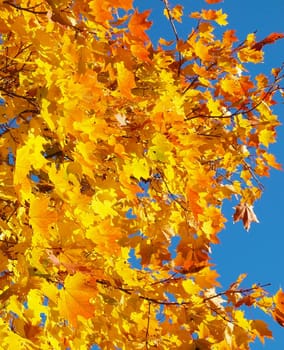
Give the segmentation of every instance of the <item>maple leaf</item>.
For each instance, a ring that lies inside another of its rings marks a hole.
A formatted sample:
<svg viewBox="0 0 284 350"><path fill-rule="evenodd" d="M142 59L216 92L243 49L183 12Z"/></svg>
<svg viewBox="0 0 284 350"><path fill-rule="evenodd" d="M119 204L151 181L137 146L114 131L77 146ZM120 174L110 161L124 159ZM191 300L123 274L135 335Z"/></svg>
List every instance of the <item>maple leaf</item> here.
<svg viewBox="0 0 284 350"><path fill-rule="evenodd" d="M272 33L267 36L267 37L260 41L256 43L252 46L252 50L253 49L258 51L262 49L264 45L271 44L280 39L284 38L284 33Z"/></svg>
<svg viewBox="0 0 284 350"><path fill-rule="evenodd" d="M273 312L272 310L272 314L275 320L283 327L284 327L284 293L281 288L277 291L277 292L274 297L275 306Z"/></svg>
<svg viewBox="0 0 284 350"><path fill-rule="evenodd" d="M129 98L131 98L131 91L136 85L133 73L128 69L125 67L124 62L118 62L117 65L117 74L118 86L121 94Z"/></svg>
<svg viewBox="0 0 284 350"><path fill-rule="evenodd" d="M30 223L35 231L35 235L37 231L38 232L42 234L48 234L48 231L49 225L54 224L57 220L58 217L56 211L50 209L49 206L49 198L45 197L47 198L35 198L31 200L30 211Z"/></svg>
<svg viewBox="0 0 284 350"><path fill-rule="evenodd" d="M94 285L90 283L90 278L82 273L77 272L73 275L67 276L64 281L63 288L59 292L59 297L58 304L59 310L62 316L67 320L74 326L78 325L77 324L77 317L81 316L85 318L89 318L93 316L95 307L90 301L96 294L96 289Z"/></svg>
<svg viewBox="0 0 284 350"><path fill-rule="evenodd" d="M209 4L214 4L222 2L224 0L204 0Z"/></svg>
<svg viewBox="0 0 284 350"><path fill-rule="evenodd" d="M271 330L269 330L267 325L264 321L260 320L253 320L251 325L253 332L255 332L259 338L262 343L264 344L264 339L265 337L269 338L273 338Z"/></svg>
<svg viewBox="0 0 284 350"><path fill-rule="evenodd" d="M281 170L282 168L281 164L277 163L275 156L272 154L264 152L263 156L266 161L268 165L276 169Z"/></svg>
<svg viewBox="0 0 284 350"><path fill-rule="evenodd" d="M228 30L224 32L223 37L223 42L227 45L233 45L231 44L235 42L239 40L238 39L236 36L236 31L234 30Z"/></svg>
<svg viewBox="0 0 284 350"><path fill-rule="evenodd" d="M152 23L151 22L146 20L149 15L151 11L147 10L142 13L138 13L136 10L129 21L128 27L132 35L137 38L143 41L147 41L149 38L145 32L145 30L149 29Z"/></svg>
<svg viewBox="0 0 284 350"><path fill-rule="evenodd" d="M280 309L276 308L275 308L272 313L273 316L276 321L283 327L284 327L284 311L283 313Z"/></svg>
<svg viewBox="0 0 284 350"><path fill-rule="evenodd" d="M239 203L235 208L235 212L233 216L234 223L240 220L242 220L244 227L247 231L250 229L250 226L252 222L254 222L259 223L259 222L253 210L253 206L246 203Z"/></svg>
<svg viewBox="0 0 284 350"><path fill-rule="evenodd" d="M202 18L206 20L211 20L215 21L220 25L225 25L228 23L226 19L227 18L227 14L223 13L222 9L218 10L211 10L213 9L206 10L204 9L200 12L195 12L191 13L191 17L194 18Z"/></svg>
<svg viewBox="0 0 284 350"><path fill-rule="evenodd" d="M273 130L266 129L261 131L260 130L259 136L259 140L264 146L268 148L270 144L275 142L275 131Z"/></svg>
<svg viewBox="0 0 284 350"><path fill-rule="evenodd" d="M164 10L164 14L168 19L170 18L169 15L170 13L171 18L178 21L178 22L182 22L183 8L183 6L179 5L176 6L170 10L166 8Z"/></svg>

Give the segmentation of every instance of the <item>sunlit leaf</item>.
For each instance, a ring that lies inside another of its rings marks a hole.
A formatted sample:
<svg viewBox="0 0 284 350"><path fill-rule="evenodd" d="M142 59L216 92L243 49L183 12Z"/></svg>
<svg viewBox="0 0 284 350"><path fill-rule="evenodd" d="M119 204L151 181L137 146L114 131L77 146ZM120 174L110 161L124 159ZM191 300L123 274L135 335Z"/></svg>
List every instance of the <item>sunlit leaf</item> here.
<svg viewBox="0 0 284 350"><path fill-rule="evenodd" d="M118 81L118 85L121 94L127 97L131 97L131 89L132 89L136 86L134 76L132 72L126 68L123 62L118 62L117 65L117 70L118 78L117 76Z"/></svg>
<svg viewBox="0 0 284 350"><path fill-rule="evenodd" d="M151 22L146 20L150 13L150 9L146 11L142 13L138 13L136 10L135 12L131 18L129 22L128 27L132 35L136 37L141 40L145 41L148 40L148 35L144 32L151 27Z"/></svg>
<svg viewBox="0 0 284 350"><path fill-rule="evenodd" d="M278 45L284 33L272 33L258 41L256 32L239 40L233 27L221 33L216 27L226 25L228 17L223 8L214 6L220 0L207 0L204 8L198 8L188 17L190 6L185 2L172 4L169 0L160 1L160 9L131 0L42 0L2 1L0 7L0 251L0 336L2 349L88 349L93 346L104 349L117 348L134 349L247 349L258 337L261 342L273 336L263 321L250 319L251 309L255 307L270 315L283 327L284 321L282 290L271 296L259 281L249 286L242 273L229 287L219 285L219 265L215 271L212 256L214 245L222 243L222 231L226 222L224 204L229 200L237 201L232 221L241 221L247 231L257 219L253 206L263 193L262 177L269 176L271 168L282 168L268 148L277 138L278 121L273 109L283 96L283 67L273 68L270 74L255 72L248 63L258 64L264 61L263 46L270 44Z"/></svg>
<svg viewBox="0 0 284 350"><path fill-rule="evenodd" d="M91 304L91 299L95 297L96 293L95 287L90 284L88 277L79 272L72 276L67 276L64 282L63 288L60 290L58 304L59 309L62 316L67 320L74 326L78 325L77 324L77 317L80 316L87 318L93 317L94 313L95 305Z"/></svg>

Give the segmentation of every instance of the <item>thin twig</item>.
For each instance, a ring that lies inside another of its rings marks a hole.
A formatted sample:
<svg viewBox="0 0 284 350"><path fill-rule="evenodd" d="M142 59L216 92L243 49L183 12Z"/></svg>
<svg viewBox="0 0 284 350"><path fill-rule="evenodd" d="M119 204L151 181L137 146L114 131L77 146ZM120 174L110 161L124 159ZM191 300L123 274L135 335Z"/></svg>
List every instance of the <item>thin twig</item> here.
<svg viewBox="0 0 284 350"><path fill-rule="evenodd" d="M11 6L12 7L16 8L18 10L26 11L31 13L36 14L46 15L47 13L47 11L36 11L33 9L37 7L41 4L37 5L36 5L32 7L25 8L21 7L18 5L12 3L8 1L3 1L3 4L6 4Z"/></svg>
<svg viewBox="0 0 284 350"><path fill-rule="evenodd" d="M176 277L174 276L178 273L176 272L174 273L173 274L173 275L168 278L156 281L152 283L151 282L151 286L159 284L169 283L173 281L177 281L181 279L184 279L183 275L182 277Z"/></svg>
<svg viewBox="0 0 284 350"><path fill-rule="evenodd" d="M149 345L148 340L149 334L150 318L151 306L151 302L149 302L148 305L148 312L147 321L146 336L146 342L145 340L146 349L149 349Z"/></svg>
<svg viewBox="0 0 284 350"><path fill-rule="evenodd" d="M249 164L244 160L243 159L244 169L248 170L251 175L255 181L256 181L257 185L262 192L265 188L264 186L258 178Z"/></svg>
<svg viewBox="0 0 284 350"><path fill-rule="evenodd" d="M191 89L194 84L198 81L199 77L199 75L196 75L193 79L188 85L182 92L182 94L184 94L190 89ZM207 67L206 66L206 70L207 72L218 63L214 62L212 63Z"/></svg>
<svg viewBox="0 0 284 350"><path fill-rule="evenodd" d="M0 87L0 92L1 90L4 94L4 96L14 97L26 100L28 102L37 108L37 106L36 99L32 97L23 96L11 91L9 91L6 89L2 87Z"/></svg>
<svg viewBox="0 0 284 350"><path fill-rule="evenodd" d="M203 299L203 302L205 302L213 299L222 296L230 294L246 294L251 292L259 288L263 288L269 286L271 286L271 283L267 283L262 285L261 284L254 287L243 289L234 290L230 290L230 289L223 292L221 292Z"/></svg>
<svg viewBox="0 0 284 350"><path fill-rule="evenodd" d="M163 0L170 24L174 34L176 41L176 45L178 45L179 40L180 40L178 35L177 30L174 23L173 17L172 17L168 2L168 0ZM179 63L178 68L178 75L179 77L180 73L182 62L182 56L179 50L177 48L178 55L178 59Z"/></svg>

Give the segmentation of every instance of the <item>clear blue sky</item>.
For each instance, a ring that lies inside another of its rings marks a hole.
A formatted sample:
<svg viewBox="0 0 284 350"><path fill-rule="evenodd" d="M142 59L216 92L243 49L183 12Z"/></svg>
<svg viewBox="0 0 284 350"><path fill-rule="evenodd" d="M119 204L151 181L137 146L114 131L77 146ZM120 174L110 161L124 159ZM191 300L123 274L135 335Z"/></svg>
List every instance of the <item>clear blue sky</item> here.
<svg viewBox="0 0 284 350"><path fill-rule="evenodd" d="M220 281L224 288L228 287L241 273L247 273L248 277L244 282L244 287L249 287L254 283L272 283L271 287L267 287L270 293L275 293L280 286L284 289L283 251L284 247L284 233L282 219L284 215L284 172L272 171L270 178L264 179L265 190L262 199L255 204L255 211L259 219L259 224L253 224L248 234L244 229L241 223L232 224L233 207L234 203L226 202L225 209L228 219L225 230L220 234L221 244L213 247L212 261L216 264L216 269L221 275ZM225 27L220 28L220 32L226 29L236 29L239 40L245 39L246 35L257 30L257 39L261 40L271 32L284 32L284 0L263 1L255 0L225 0L221 3L209 7L218 9L222 8L228 15L229 24ZM174 39L168 23L162 14L163 5L161 0L136 0L135 4L140 10L150 8L152 12L150 18L153 22L153 27L148 33L155 43L161 36L168 39ZM279 350L284 349L284 329L263 313L253 309L248 312L248 318L260 318L266 320L274 334L274 340L266 340L265 345L257 342L251 346L251 350ZM280 66L284 59L284 38L274 44L265 46L265 63L255 66L249 66L250 72L253 75L259 72L269 73L271 68ZM276 155L279 162L284 165L284 125L278 129L278 142L271 147L271 151ZM206 7L206 3L202 0L169 0L171 5L181 4L185 6L187 13ZM180 36L186 35L195 24L188 18L178 29ZM284 105L282 101L274 110L283 124L284 118Z"/></svg>

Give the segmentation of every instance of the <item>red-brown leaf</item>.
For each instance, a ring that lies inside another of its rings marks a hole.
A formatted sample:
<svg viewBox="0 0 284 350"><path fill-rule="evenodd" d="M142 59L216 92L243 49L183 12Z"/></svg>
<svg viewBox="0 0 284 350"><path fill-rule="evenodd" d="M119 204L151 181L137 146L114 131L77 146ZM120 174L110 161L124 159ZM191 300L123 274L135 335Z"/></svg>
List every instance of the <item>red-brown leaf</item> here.
<svg viewBox="0 0 284 350"><path fill-rule="evenodd" d="M278 40L282 38L284 38L284 33L271 33L271 34L267 36L267 37L253 45L252 48L253 49L258 50L258 51L262 49L263 46L267 44L271 44Z"/></svg>

